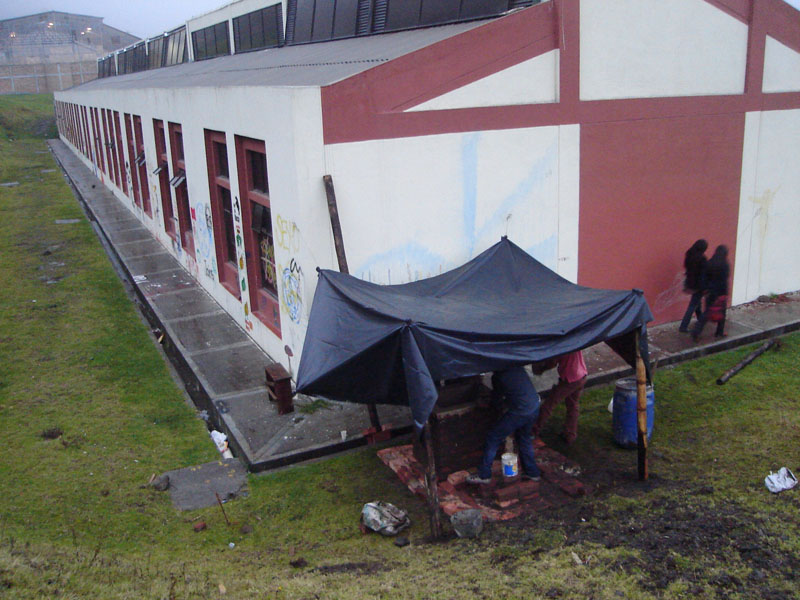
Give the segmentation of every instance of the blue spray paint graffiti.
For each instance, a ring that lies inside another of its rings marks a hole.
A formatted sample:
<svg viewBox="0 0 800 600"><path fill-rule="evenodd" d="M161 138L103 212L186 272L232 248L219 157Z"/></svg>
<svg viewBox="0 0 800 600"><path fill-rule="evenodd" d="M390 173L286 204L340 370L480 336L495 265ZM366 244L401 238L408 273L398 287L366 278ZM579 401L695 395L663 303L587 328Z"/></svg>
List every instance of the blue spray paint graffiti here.
<svg viewBox="0 0 800 600"><path fill-rule="evenodd" d="M485 220L479 224L477 215L478 195L479 152L483 133L473 133L464 136L461 148L461 160L463 255L472 258L476 250L494 243L497 232L516 210L531 211L525 203L530 203L534 193L548 182L557 168L558 146L556 141L550 144L530 166L525 175ZM436 274L456 266L443 256L416 242L411 242L371 256L353 271L361 278L391 284L391 272L395 272L395 282L405 282ZM557 235L552 235L525 250L554 271L557 266L558 244Z"/></svg>
<svg viewBox="0 0 800 600"><path fill-rule="evenodd" d="M387 283L391 284L391 271L400 274L401 281L413 281L409 271L412 264L417 272L416 279L419 279L419 275L428 276L436 274L442 271L443 266L447 261L443 256L432 252L428 249L414 242L401 246L393 248L385 252L373 255L368 260L361 264L355 272L362 279L372 280L372 274L385 271L389 273ZM407 278L403 278L404 273Z"/></svg>

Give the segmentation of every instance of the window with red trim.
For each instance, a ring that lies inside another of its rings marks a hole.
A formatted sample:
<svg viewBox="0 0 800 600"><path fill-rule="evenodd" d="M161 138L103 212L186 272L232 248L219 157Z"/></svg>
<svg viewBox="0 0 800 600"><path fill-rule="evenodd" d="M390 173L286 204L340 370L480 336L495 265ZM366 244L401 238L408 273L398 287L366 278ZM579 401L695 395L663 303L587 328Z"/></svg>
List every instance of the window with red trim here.
<svg viewBox="0 0 800 600"><path fill-rule="evenodd" d="M95 154L95 164L99 167L101 171L105 171L103 145L103 141L99 123L98 108L91 108Z"/></svg>
<svg viewBox="0 0 800 600"><path fill-rule="evenodd" d="M163 121L154 118L154 134L156 150L157 166L153 173L158 176L165 232L174 239L177 239L175 222L173 210L169 183L170 179L169 170L169 163L166 148L166 139Z"/></svg>
<svg viewBox="0 0 800 600"><path fill-rule="evenodd" d="M180 124L170 122L168 125L169 129L173 176L169 183L175 195L180 235L180 242L183 249L191 255L195 255L192 224L186 177L182 130Z"/></svg>
<svg viewBox="0 0 800 600"><path fill-rule="evenodd" d="M127 196L128 192L128 188L125 164L125 158L123 148L123 140L121 132L120 118L118 111L113 111L113 115L115 138L116 153L118 169L117 172L118 173L117 184Z"/></svg>
<svg viewBox="0 0 800 600"><path fill-rule="evenodd" d="M253 314L280 337L281 333L275 257L266 154L264 141L236 136L236 150L243 225L243 234L247 263L247 270L250 300Z"/></svg>
<svg viewBox="0 0 800 600"><path fill-rule="evenodd" d="M230 185L226 137L224 132L205 130L205 139L208 177L216 255L218 267L218 278L223 287L236 297L242 298L238 281L237 253L236 247L234 218Z"/></svg>
<svg viewBox="0 0 800 600"><path fill-rule="evenodd" d="M115 174L116 163L115 156L114 144L112 140L109 111L106 109L101 109L104 142L107 168L106 172L108 176L116 181L118 180L118 175Z"/></svg>
<svg viewBox="0 0 800 600"><path fill-rule="evenodd" d="M138 170L135 163L136 154L134 144L133 128L131 115L125 112L124 117L125 124L128 155L130 162L130 166L131 184L134 202L138 207L142 207L141 201L140 188L138 184Z"/></svg>
<svg viewBox="0 0 800 600"><path fill-rule="evenodd" d="M145 149L142 130L141 117L137 115L132 115L135 146L135 151L131 159L133 163L130 169L138 171L138 180L143 208L145 212L148 216L152 217L152 209L150 201L149 187L146 160Z"/></svg>

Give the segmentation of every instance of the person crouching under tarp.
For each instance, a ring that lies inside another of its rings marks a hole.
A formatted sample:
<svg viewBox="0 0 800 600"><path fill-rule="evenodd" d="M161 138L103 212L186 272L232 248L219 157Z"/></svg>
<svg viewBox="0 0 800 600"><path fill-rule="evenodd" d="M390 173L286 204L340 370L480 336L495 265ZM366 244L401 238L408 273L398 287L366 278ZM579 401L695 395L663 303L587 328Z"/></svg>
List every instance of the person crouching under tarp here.
<svg viewBox="0 0 800 600"><path fill-rule="evenodd" d="M521 365L501 371L495 372L492 377L492 401L496 402L505 397L507 408L505 413L487 434L483 456L477 475L469 475L465 481L474 484L487 484L491 482L493 462L500 446L509 435L514 434L516 443L522 464L522 477L536 481L540 480L540 471L536 463L530 430L538 415L540 403L540 398L525 370Z"/></svg>

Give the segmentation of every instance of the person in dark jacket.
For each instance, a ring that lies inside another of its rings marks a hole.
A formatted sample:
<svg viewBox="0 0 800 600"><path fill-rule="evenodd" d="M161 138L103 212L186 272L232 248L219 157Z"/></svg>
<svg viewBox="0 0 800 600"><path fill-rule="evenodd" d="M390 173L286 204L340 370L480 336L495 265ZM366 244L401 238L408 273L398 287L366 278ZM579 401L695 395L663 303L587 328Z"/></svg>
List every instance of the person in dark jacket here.
<svg viewBox="0 0 800 600"><path fill-rule="evenodd" d="M487 484L491 482L492 473L491 468L499 448L507 436L514 434L522 465L522 477L536 481L540 480L540 470L536 464L531 435L531 428L539 414L540 398L525 370L521 365L501 371L495 372L492 377L492 400L498 401L505 396L507 409L505 413L487 434L483 456L477 475L469 475L465 481L474 484Z"/></svg>
<svg viewBox="0 0 800 600"><path fill-rule="evenodd" d="M728 253L727 246L719 245L707 264L706 276L708 293L705 310L697 322L692 332L693 341L697 341L706 323L709 319L710 311L720 297L726 302L729 291L728 284L730 273L730 266L727 259ZM715 337L724 337L724 329L726 313L726 306L724 303L721 308L721 320L717 321Z"/></svg>
<svg viewBox="0 0 800 600"><path fill-rule="evenodd" d="M707 261L705 254L708 244L705 239L699 239L685 252L684 264L685 272L684 291L691 294L688 306L679 327L680 332L689 333L688 327L694 312L698 320L701 318L702 312L701 304L702 298L706 291L706 275Z"/></svg>

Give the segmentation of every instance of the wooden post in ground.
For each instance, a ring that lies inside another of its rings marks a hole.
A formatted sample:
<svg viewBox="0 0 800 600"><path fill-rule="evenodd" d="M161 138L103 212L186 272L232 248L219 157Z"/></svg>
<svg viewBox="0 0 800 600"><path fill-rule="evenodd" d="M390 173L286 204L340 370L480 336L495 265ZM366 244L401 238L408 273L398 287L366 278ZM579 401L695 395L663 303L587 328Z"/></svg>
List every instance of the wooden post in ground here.
<svg viewBox="0 0 800 600"><path fill-rule="evenodd" d="M430 523L431 537L439 540L442 536L442 527L440 513L438 490L438 481L435 457L433 446L429 420L425 425L423 429L423 436L427 457L427 465L425 475L427 498L430 516Z"/></svg>
<svg viewBox="0 0 800 600"><path fill-rule="evenodd" d="M647 448L647 390L646 371L644 361L641 355L640 332L638 329L635 333L635 349L637 392L637 430L638 466L638 475L640 480L648 480Z"/></svg>
<svg viewBox="0 0 800 600"><path fill-rule="evenodd" d="M347 264L340 222L338 213L338 209L335 192L331 175L323 175L323 181L325 188L336 254L340 272L349 274L349 269ZM375 404L367 404L371 425L375 428L376 432L381 430L380 421Z"/></svg>

